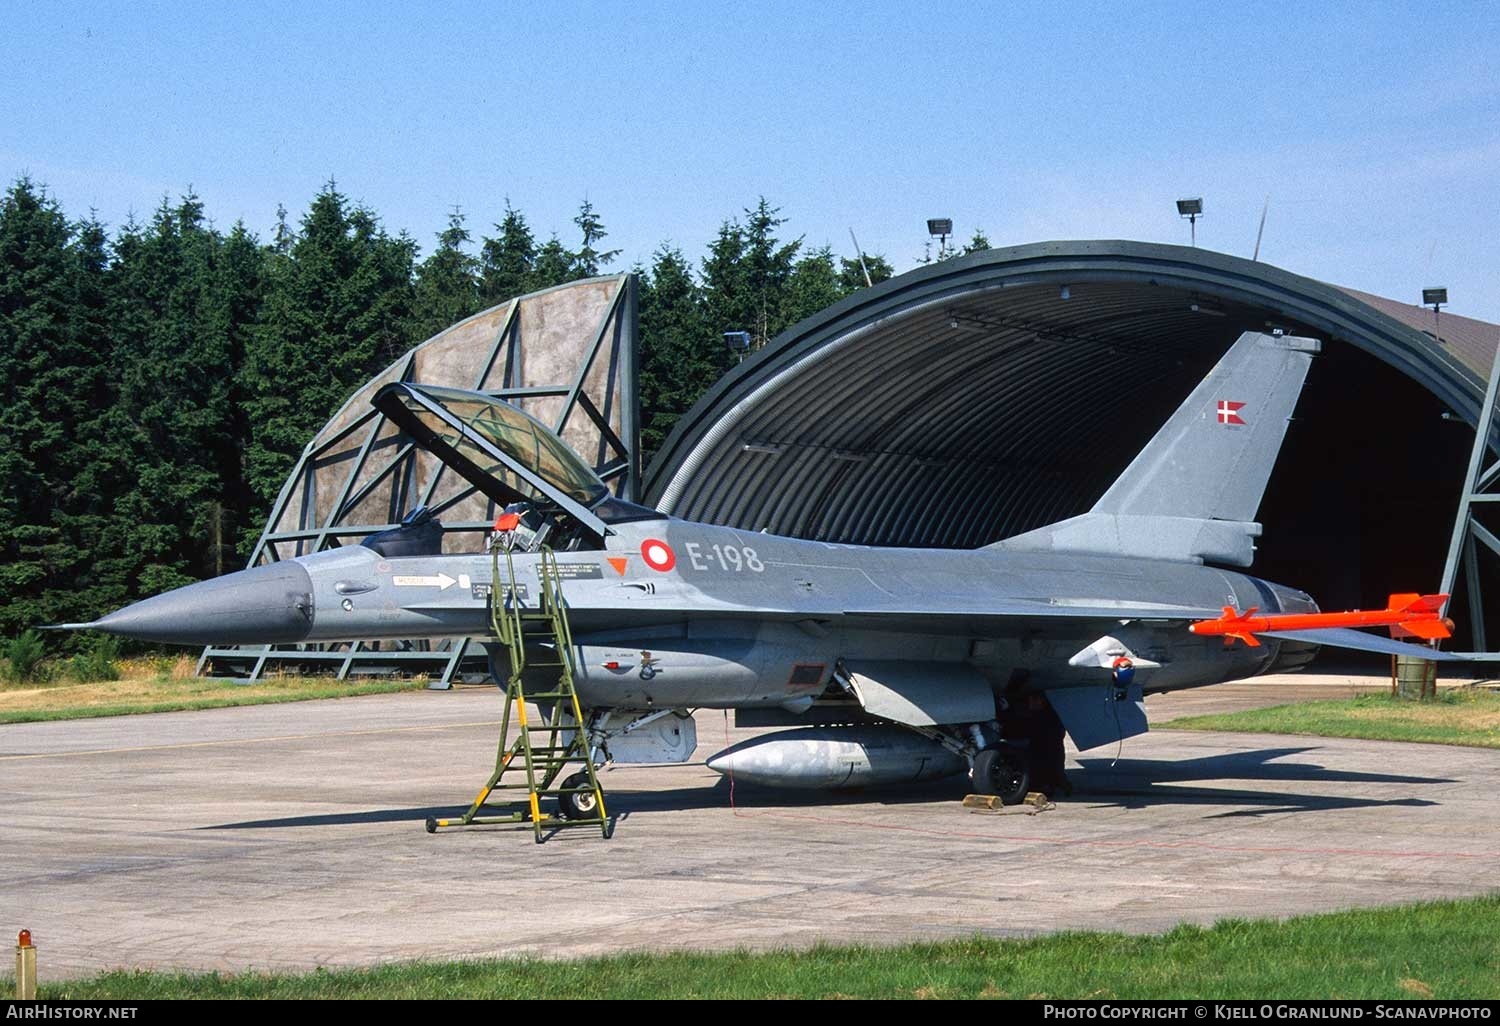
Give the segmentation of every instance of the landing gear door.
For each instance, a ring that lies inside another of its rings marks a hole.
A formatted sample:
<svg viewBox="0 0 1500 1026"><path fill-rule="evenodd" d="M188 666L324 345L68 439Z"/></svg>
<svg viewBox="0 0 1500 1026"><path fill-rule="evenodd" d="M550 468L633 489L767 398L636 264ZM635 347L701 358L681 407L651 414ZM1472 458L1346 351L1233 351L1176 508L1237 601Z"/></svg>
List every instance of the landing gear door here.
<svg viewBox="0 0 1500 1026"><path fill-rule="evenodd" d="M1135 683L1123 691L1111 686L1070 687L1047 690L1046 696L1078 749L1084 751L1145 733L1149 730L1141 686Z"/></svg>
<svg viewBox="0 0 1500 1026"><path fill-rule="evenodd" d="M890 661L865 661L845 664L856 695L866 711L872 715L911 726L930 726L989 722L997 718L991 683L973 668L962 664L942 664Z"/></svg>

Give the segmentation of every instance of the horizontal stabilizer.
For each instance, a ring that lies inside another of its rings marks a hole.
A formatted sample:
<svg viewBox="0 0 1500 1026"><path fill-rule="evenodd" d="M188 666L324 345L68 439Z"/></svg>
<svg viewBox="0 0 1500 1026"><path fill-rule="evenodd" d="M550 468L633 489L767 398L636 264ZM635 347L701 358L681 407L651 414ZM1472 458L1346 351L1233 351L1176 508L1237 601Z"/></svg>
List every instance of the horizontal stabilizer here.
<svg viewBox="0 0 1500 1026"><path fill-rule="evenodd" d="M1278 631L1261 632L1261 636L1374 653L1406 656L1419 659L1444 662L1455 661L1473 661L1467 654L1453 653L1399 641L1349 628L1324 628L1282 632Z"/></svg>

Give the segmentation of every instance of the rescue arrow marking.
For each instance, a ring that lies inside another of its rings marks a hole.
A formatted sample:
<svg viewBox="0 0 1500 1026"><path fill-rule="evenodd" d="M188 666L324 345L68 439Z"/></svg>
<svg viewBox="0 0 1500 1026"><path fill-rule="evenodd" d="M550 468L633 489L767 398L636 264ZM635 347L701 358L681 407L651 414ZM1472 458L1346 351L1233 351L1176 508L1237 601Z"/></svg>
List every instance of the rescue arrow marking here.
<svg viewBox="0 0 1500 1026"><path fill-rule="evenodd" d="M394 576L391 583L398 587L435 587L441 590L445 590L457 583L456 579L444 573L427 576Z"/></svg>

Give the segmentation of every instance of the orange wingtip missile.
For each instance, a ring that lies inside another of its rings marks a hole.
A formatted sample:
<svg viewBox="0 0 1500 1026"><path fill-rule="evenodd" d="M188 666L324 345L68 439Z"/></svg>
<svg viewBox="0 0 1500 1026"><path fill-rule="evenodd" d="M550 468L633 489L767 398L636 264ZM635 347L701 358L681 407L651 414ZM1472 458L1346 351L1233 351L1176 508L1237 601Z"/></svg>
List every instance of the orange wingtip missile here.
<svg viewBox="0 0 1500 1026"><path fill-rule="evenodd" d="M1331 613L1304 613L1255 615L1259 609L1252 607L1241 613L1228 606L1223 607L1223 615L1216 619L1199 621L1189 625L1189 630L1200 635L1225 637L1227 643L1237 638L1251 647L1258 647L1257 633L1309 630L1337 627L1388 627L1393 637L1415 637L1427 640L1445 639L1451 636L1453 622L1439 615L1450 596L1403 593L1390 595L1387 608L1380 610L1359 610Z"/></svg>

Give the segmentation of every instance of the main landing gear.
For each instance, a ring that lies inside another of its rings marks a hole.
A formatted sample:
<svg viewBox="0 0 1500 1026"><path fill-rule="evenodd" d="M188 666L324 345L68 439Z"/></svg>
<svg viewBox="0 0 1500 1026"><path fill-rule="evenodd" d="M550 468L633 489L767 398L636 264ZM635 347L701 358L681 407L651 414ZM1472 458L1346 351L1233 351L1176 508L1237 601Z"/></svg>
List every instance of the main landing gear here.
<svg viewBox="0 0 1500 1026"><path fill-rule="evenodd" d="M1072 789L1065 775L1064 727L1044 695L1031 694L1012 704L1003 723L1002 740L978 753L974 760L972 785L975 793L998 796L1004 805L1018 804L1032 791L1039 791L1051 798L1071 794Z"/></svg>
<svg viewBox="0 0 1500 1026"><path fill-rule="evenodd" d="M973 768L973 788L976 793L998 796L1004 806L1019 804L1030 790L1031 768L1028 753L1019 746L1003 742L998 745L981 751L975 758Z"/></svg>

